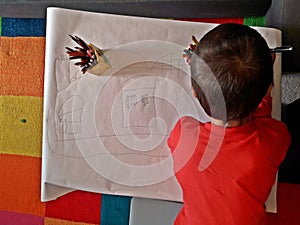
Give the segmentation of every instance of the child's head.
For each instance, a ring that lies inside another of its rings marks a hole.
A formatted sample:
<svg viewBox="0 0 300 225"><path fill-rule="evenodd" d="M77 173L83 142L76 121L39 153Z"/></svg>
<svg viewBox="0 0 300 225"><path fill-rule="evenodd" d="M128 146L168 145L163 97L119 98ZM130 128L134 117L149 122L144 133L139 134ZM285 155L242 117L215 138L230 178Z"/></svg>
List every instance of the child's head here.
<svg viewBox="0 0 300 225"><path fill-rule="evenodd" d="M246 118L252 111L254 111L266 94L273 81L273 64L270 50L264 38L255 30L245 25L233 24L224 24L218 26L207 33L199 42L195 50L191 60L191 69L192 85L196 93L196 96L206 112L214 118L227 121ZM218 85L205 75L206 71L201 62L205 62L218 82ZM218 108L225 104L220 104L220 101L225 101L226 111L227 114L224 118L224 110ZM218 88L221 88L224 98L220 99L216 94Z"/></svg>

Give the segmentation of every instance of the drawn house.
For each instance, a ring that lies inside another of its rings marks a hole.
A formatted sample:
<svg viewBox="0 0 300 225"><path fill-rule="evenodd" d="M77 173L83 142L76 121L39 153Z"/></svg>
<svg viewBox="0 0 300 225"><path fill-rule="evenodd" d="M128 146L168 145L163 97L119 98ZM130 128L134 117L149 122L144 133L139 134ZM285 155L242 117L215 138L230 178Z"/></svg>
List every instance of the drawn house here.
<svg viewBox="0 0 300 225"><path fill-rule="evenodd" d="M75 95L66 100L65 104L64 102L63 104L58 112L59 123L61 134L77 134L82 132L82 113L84 105L84 101L81 96Z"/></svg>

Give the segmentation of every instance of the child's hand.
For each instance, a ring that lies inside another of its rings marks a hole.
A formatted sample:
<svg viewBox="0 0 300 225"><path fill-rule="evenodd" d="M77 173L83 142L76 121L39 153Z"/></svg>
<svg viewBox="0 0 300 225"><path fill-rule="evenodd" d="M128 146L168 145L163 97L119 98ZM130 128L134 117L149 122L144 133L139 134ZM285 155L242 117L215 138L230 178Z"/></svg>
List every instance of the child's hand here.
<svg viewBox="0 0 300 225"><path fill-rule="evenodd" d="M189 48L184 50L184 54L182 54L182 57L185 59L187 64L190 65L191 59L192 54L196 48L197 44L198 44L198 40L194 37L196 36L192 36L192 39L193 43L189 45Z"/></svg>

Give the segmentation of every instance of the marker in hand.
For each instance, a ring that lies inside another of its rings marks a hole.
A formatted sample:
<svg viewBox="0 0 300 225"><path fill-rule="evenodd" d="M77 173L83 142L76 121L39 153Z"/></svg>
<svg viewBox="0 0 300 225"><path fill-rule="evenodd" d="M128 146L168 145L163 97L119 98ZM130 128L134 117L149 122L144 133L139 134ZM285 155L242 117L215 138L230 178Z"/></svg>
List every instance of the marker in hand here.
<svg viewBox="0 0 300 225"><path fill-rule="evenodd" d="M271 53L280 53L290 51L294 50L293 49L293 47L291 46L282 46L273 48L270 49Z"/></svg>

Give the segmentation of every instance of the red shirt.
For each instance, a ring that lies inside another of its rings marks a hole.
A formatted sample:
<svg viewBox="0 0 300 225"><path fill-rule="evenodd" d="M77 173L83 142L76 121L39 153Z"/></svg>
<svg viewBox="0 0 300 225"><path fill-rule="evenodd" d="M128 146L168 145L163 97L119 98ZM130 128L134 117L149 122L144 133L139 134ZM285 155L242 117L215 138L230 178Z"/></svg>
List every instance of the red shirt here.
<svg viewBox="0 0 300 225"><path fill-rule="evenodd" d="M176 177L182 189L184 205L182 209L179 213L174 223L176 225L260 225L264 224L265 211L264 204L268 197L275 180L276 173L280 164L283 160L290 143L290 135L285 125L281 122L271 118L271 98L269 97L264 99L256 111L251 121L244 125L226 129L207 123L204 124L191 117L183 117L178 121L170 135L168 142L174 161L174 168ZM212 153L213 159L206 169L199 171L199 165L204 153L209 155L210 151L213 151L218 148L216 156ZM213 141L209 143L210 137Z"/></svg>

